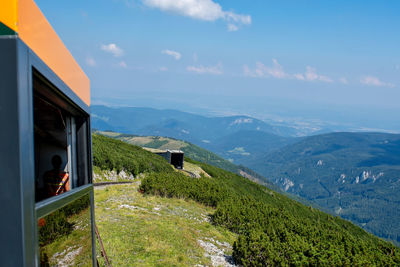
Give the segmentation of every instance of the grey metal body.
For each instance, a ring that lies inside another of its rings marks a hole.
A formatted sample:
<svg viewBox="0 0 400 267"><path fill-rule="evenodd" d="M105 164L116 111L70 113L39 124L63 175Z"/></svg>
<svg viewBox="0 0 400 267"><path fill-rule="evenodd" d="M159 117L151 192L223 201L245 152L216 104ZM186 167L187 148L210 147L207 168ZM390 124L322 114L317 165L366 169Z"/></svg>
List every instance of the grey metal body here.
<svg viewBox="0 0 400 267"><path fill-rule="evenodd" d="M92 224L93 265L95 263L95 244L94 233L93 188L91 184L74 189L67 193L35 204L34 151L33 95L32 76L32 69L36 70L55 86L67 99L87 114L89 114L89 107L21 40L16 36L0 36L0 43L0 177L1 181L0 190L0 211L2 215L0 222L0 266L38 266L38 241L37 218L53 211L69 203L86 192L91 195ZM91 169L91 147L87 158L90 162L89 167Z"/></svg>

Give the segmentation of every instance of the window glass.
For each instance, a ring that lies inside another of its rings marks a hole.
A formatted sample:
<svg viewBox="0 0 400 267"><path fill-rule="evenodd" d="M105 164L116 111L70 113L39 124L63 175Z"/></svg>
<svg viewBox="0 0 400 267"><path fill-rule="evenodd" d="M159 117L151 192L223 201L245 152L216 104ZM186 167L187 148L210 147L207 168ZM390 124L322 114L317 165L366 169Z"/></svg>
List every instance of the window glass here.
<svg viewBox="0 0 400 267"><path fill-rule="evenodd" d="M89 136L90 132L88 128L88 122L87 118L82 117L78 117L75 119L76 123L76 145L77 167L77 176L78 174L77 185L80 186L86 184L91 183L90 176L89 159L88 154L90 142Z"/></svg>
<svg viewBox="0 0 400 267"><path fill-rule="evenodd" d="M63 111L42 98L34 95L34 128L35 150L35 158L36 196L37 200L42 200L49 197L61 194L71 189L69 156L68 149L68 139L67 137L69 125L69 121L67 116Z"/></svg>
<svg viewBox="0 0 400 267"><path fill-rule="evenodd" d="M49 83L35 71L33 77L34 99L33 98L34 116L35 175L36 197L36 201L40 201L50 197L59 195L73 189L86 184L91 183L90 166L90 146L89 116L71 102L61 95L59 91Z"/></svg>
<svg viewBox="0 0 400 267"><path fill-rule="evenodd" d="M64 207L38 220L40 262L40 266L92 266L92 233L91 224L90 195L87 194Z"/></svg>

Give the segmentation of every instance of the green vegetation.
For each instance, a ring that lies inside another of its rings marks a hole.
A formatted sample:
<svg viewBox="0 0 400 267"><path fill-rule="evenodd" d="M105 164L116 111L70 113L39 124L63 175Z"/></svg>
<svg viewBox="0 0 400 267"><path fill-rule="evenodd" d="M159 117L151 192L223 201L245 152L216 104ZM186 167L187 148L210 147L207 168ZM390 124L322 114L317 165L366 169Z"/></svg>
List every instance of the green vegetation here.
<svg viewBox="0 0 400 267"><path fill-rule="evenodd" d="M238 173L239 167L213 153L199 147L193 144L183 141L172 138L163 137L155 136L139 136L124 134L118 134L114 132L97 132L97 133L127 142L127 143L139 146L144 147L159 149L177 149L181 150L185 152L185 156L190 158L194 160L210 164L227 170L233 172Z"/></svg>
<svg viewBox="0 0 400 267"><path fill-rule="evenodd" d="M194 175L198 178L202 176L204 176L209 177L209 176L201 167L196 164L192 163L188 161L184 161L184 171L182 172L189 172Z"/></svg>
<svg viewBox="0 0 400 267"><path fill-rule="evenodd" d="M144 150L139 147L130 145L122 141L116 140L97 134L92 134L93 158L93 165L102 170L107 170L111 171L114 170L118 173L123 170L135 176L142 173L169 171L173 169L169 166L163 158L152 153Z"/></svg>
<svg viewBox="0 0 400 267"><path fill-rule="evenodd" d="M213 213L214 209L195 202L174 198L162 198L155 196L144 195L138 192L138 183L126 185L116 185L104 187L95 187L96 212L96 222L108 256L113 266L193 266L197 264L211 266L210 258L204 255L204 250L199 241L209 242L223 250L227 256L232 254L231 248L224 248L221 244L232 244L236 238L235 234L224 228L212 225L209 221L209 216Z"/></svg>
<svg viewBox="0 0 400 267"><path fill-rule="evenodd" d="M333 133L304 138L301 142L288 146L257 161L250 166L289 193L295 194L336 214L357 224L367 231L389 240L400 246L400 148L400 135L377 133Z"/></svg>
<svg viewBox="0 0 400 267"><path fill-rule="evenodd" d="M142 181L141 190L147 193L169 197L187 198L218 208L213 216L213 222L217 225L223 226L240 235L234 245L234 258L238 263L248 266L286 264L302 265L306 264L317 265L391 265L400 264L400 252L394 246L371 235L351 223L303 205L269 190L242 177L208 165L199 163L204 170L214 178L192 179L186 176L174 173L168 174L151 174Z"/></svg>
<svg viewBox="0 0 400 267"><path fill-rule="evenodd" d="M173 201L192 200L211 207L210 214L213 210L212 221L215 227L223 227L238 235L233 247L233 255L237 263L247 266L278 265L400 265L400 251L395 246L372 235L347 221L301 204L267 188L240 176L207 164L191 160L190 162L198 165L212 177L191 178L169 168L166 162L160 163L160 167L152 172L146 168L142 168L147 172L140 186L140 192L150 195L166 197ZM140 245L144 254L160 259L163 253L171 253L173 259L177 254L161 248L150 251L146 250L148 246L153 246L151 242ZM114 234L120 236L121 240L132 243L135 239L129 235L121 233L121 227L117 227L116 222L123 220L118 216L113 219ZM116 166L123 166L124 158L118 157L110 165L104 164L108 169L116 169ZM132 192L125 191L123 199L130 201L137 198ZM159 158L142 150L150 162ZM108 208L116 200L110 197L103 208ZM114 206L109 212L117 215L118 209ZM130 148L140 154L140 148L132 146ZM136 254L128 253L125 257L132 257L133 262ZM158 233L158 235L168 238L168 234ZM103 137L102 142L108 142L109 138ZM153 231L163 226L152 226ZM184 256L179 258L190 264ZM113 153L109 147L106 153ZM177 262L163 262L173 265ZM135 238L145 238L144 234ZM111 235L102 238L106 241ZM130 225L123 229L130 230ZM154 197L149 195L143 199ZM182 238L176 236L171 239ZM154 260L147 263L153 264ZM115 253L119 252L116 247ZM138 218L137 223L141 222Z"/></svg>
<svg viewBox="0 0 400 267"><path fill-rule="evenodd" d="M245 175L249 178L255 181L267 184L268 186L272 186L266 179L255 172L243 166L236 165L209 151L190 143L172 138L155 136L141 136L117 133L109 131L96 131L96 135L102 135L117 139L128 143L134 145L142 147L158 149L177 149L185 152L185 157L196 161L209 164L237 174Z"/></svg>

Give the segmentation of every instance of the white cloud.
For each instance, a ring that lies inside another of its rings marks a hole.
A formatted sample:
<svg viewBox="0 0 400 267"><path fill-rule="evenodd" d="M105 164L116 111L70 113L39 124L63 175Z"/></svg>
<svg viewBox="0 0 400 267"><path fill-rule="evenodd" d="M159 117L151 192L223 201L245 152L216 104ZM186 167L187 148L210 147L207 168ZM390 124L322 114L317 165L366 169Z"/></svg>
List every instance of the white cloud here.
<svg viewBox="0 0 400 267"><path fill-rule="evenodd" d="M106 52L111 53L113 56L118 57L122 56L124 53L124 51L115 44L113 43L106 45L101 45L101 50L105 51Z"/></svg>
<svg viewBox="0 0 400 267"><path fill-rule="evenodd" d="M181 54L178 52L166 49L166 50L161 51L162 54L165 54L173 57L177 60L179 60L181 58Z"/></svg>
<svg viewBox="0 0 400 267"><path fill-rule="evenodd" d="M395 68L396 70L400 70L400 65L396 65Z"/></svg>
<svg viewBox="0 0 400 267"><path fill-rule="evenodd" d="M229 23L227 26L229 32L233 32L238 30L239 29L236 25Z"/></svg>
<svg viewBox="0 0 400 267"><path fill-rule="evenodd" d="M150 7L157 8L163 11L170 12L185 16L196 19L207 21L215 21L219 19L225 20L226 22L231 23L233 22L239 24L247 25L251 24L251 16L247 15L237 14L231 11L224 11L220 5L212 0L141 0L144 4Z"/></svg>
<svg viewBox="0 0 400 267"><path fill-rule="evenodd" d="M118 66L123 68L127 68L128 67L125 61L122 61L118 63Z"/></svg>
<svg viewBox="0 0 400 267"><path fill-rule="evenodd" d="M193 56L193 61L196 62L198 61L198 57L197 53L194 53Z"/></svg>
<svg viewBox="0 0 400 267"><path fill-rule="evenodd" d="M306 72L303 74L295 74L294 77L299 80L310 81L320 81L325 82L332 83L333 81L330 77L323 75L318 74L315 68L313 68L309 66L306 67Z"/></svg>
<svg viewBox="0 0 400 267"><path fill-rule="evenodd" d="M163 66L164 67L160 67L159 70L159 71L163 72L168 71L168 68Z"/></svg>
<svg viewBox="0 0 400 267"><path fill-rule="evenodd" d="M305 79L304 75L302 74L294 74L294 77L295 79L304 81Z"/></svg>
<svg viewBox="0 0 400 267"><path fill-rule="evenodd" d="M252 21L250 15L244 15L236 14L232 12L224 12L224 15L226 20L247 25L250 25Z"/></svg>
<svg viewBox="0 0 400 267"><path fill-rule="evenodd" d="M267 66L260 62L256 62L256 67L253 71L246 65L244 65L243 70L245 76L256 77L271 77L279 79L294 79L304 81L318 81L331 83L333 81L330 77L323 75L318 74L315 68L307 66L306 68L306 72L304 73L290 74L285 72L283 68L276 59L273 59L273 66Z"/></svg>
<svg viewBox="0 0 400 267"><path fill-rule="evenodd" d="M246 76L257 77L269 77L271 76L279 79L288 78L289 76L288 74L284 72L283 68L278 62L276 59L273 59L273 67L265 66L263 63L259 62L256 63L256 69L252 71L246 64L244 67L244 73Z"/></svg>
<svg viewBox="0 0 400 267"><path fill-rule="evenodd" d="M213 66L201 66L203 65L195 66L188 66L186 71L193 72L200 74L208 74L219 75L223 74L223 69L222 64L220 61L217 65Z"/></svg>
<svg viewBox="0 0 400 267"><path fill-rule="evenodd" d="M371 86L386 87L395 87L395 85L394 84L381 81L379 78L372 76L365 76L360 79L360 83Z"/></svg>
<svg viewBox="0 0 400 267"><path fill-rule="evenodd" d="M91 67L93 67L97 65L95 60L93 60L95 59L91 57L87 57L85 60L86 64Z"/></svg>

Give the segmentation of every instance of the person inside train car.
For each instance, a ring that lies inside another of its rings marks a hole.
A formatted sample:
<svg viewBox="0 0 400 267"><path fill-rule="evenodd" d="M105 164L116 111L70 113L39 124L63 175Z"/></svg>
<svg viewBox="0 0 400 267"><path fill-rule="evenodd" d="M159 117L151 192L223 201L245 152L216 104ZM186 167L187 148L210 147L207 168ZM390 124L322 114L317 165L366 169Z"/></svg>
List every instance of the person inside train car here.
<svg viewBox="0 0 400 267"><path fill-rule="evenodd" d="M48 171L44 174L44 181L46 188L47 192L47 197L56 196L70 190L70 180L69 173L61 170L62 160L62 158L58 155L54 155L51 160L53 168L52 170Z"/></svg>

